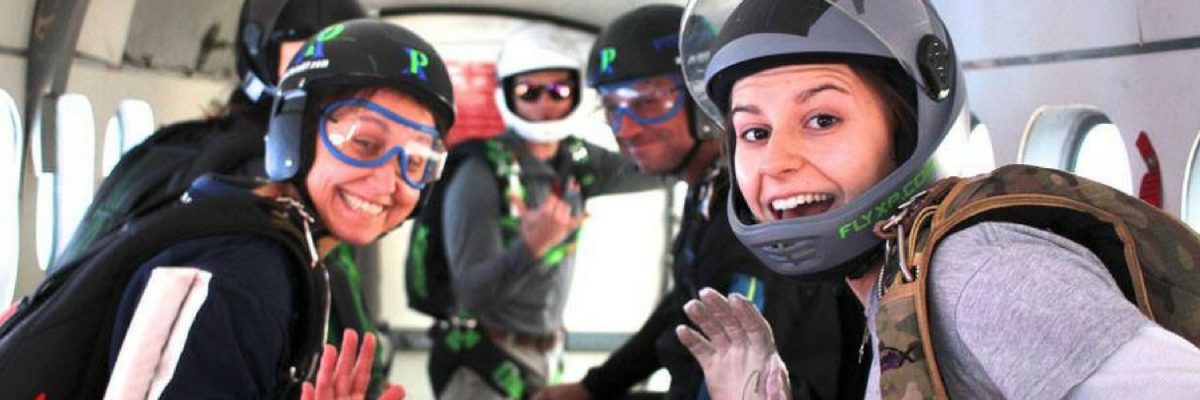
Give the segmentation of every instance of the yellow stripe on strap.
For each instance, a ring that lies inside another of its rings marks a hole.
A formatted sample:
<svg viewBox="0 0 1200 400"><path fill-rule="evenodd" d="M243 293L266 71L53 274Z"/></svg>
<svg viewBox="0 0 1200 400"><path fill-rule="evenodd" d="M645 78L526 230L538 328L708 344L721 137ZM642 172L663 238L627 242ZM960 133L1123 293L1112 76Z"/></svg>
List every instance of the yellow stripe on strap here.
<svg viewBox="0 0 1200 400"><path fill-rule="evenodd" d="M755 294L757 287L757 278L751 277L747 292L747 299L753 304L755 300Z"/></svg>

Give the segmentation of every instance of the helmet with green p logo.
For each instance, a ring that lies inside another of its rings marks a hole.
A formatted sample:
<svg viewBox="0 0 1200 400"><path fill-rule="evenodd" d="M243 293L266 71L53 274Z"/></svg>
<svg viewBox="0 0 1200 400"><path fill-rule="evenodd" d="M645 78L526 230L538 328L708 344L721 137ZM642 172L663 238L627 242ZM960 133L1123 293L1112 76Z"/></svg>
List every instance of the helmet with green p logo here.
<svg viewBox="0 0 1200 400"><path fill-rule="evenodd" d="M312 149L315 129L303 125L316 123L314 110L333 89L360 88L392 88L411 96L429 108L434 117L437 130L444 136L455 120L452 86L444 62L432 46L416 34L400 26L376 19L358 19L328 26L310 38L289 63L280 83L281 94L272 110L265 161L268 177L275 181L289 180L302 175L311 163Z"/></svg>

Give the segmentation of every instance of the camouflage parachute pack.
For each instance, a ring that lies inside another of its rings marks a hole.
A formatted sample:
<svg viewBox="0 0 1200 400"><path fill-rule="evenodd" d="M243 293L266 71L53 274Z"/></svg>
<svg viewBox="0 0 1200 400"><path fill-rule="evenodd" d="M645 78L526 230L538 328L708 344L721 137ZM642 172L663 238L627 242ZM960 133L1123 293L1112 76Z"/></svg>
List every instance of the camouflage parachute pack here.
<svg viewBox="0 0 1200 400"><path fill-rule="evenodd" d="M951 178L940 181L901 207L897 214L878 228L881 235L890 236L893 229L896 240L888 240L889 253L898 256L899 266L893 276L881 277L882 297L875 317L881 359L891 351L908 361L881 373L880 382L883 398L948 398L932 345L926 281L933 253L940 241L953 233L983 221L1013 222L1051 231L1087 247L1103 262L1124 294L1145 316L1196 345L1200 345L1200 238L1179 220L1144 202L1105 185L1061 171L1025 165L1010 165L973 178Z"/></svg>

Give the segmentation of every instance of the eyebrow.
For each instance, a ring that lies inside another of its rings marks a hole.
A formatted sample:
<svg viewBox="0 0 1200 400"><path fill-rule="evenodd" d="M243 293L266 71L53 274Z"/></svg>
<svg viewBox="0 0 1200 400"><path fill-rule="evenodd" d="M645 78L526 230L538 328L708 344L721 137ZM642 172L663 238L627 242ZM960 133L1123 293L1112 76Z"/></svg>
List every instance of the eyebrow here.
<svg viewBox="0 0 1200 400"><path fill-rule="evenodd" d="M806 90L799 94L796 98L796 103L803 103L808 101L813 97L823 92L831 90L849 95L849 92L840 86L830 83L825 83L813 88Z"/></svg>
<svg viewBox="0 0 1200 400"><path fill-rule="evenodd" d="M758 107L753 105L740 105L734 107L731 111L729 115L732 116L739 112L745 112L758 115L760 111Z"/></svg>
<svg viewBox="0 0 1200 400"><path fill-rule="evenodd" d="M381 127L387 129L389 124L387 120L377 115L363 114L365 115L359 115L358 119Z"/></svg>
<svg viewBox="0 0 1200 400"><path fill-rule="evenodd" d="M804 103L810 100L817 95L830 90L849 95L848 91L840 86L830 83L825 83L818 86L803 91L795 97L795 103ZM729 114L731 116L739 112L747 112L753 114L760 114L760 109L754 105L740 105L732 108Z"/></svg>

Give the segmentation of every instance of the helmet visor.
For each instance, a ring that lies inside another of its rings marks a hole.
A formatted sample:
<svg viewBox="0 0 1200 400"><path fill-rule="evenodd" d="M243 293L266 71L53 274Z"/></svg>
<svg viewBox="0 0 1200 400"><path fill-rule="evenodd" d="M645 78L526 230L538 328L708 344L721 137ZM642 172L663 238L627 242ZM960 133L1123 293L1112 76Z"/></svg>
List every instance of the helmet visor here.
<svg viewBox="0 0 1200 400"><path fill-rule="evenodd" d="M713 89L710 81L722 71L737 64L756 59L782 55L869 56L895 59L923 90L935 94L946 92L944 80L952 79L954 72L953 57L948 53L949 41L945 28L924 0L690 0L684 15L680 40L681 57L686 85L701 109L716 121L722 121L725 110L709 95L728 95L708 92ZM931 38L936 38L942 45L930 44ZM929 82L939 79L943 82Z"/></svg>
<svg viewBox="0 0 1200 400"><path fill-rule="evenodd" d="M397 175L409 186L419 190L427 184L440 178L446 157L446 151L435 128L402 117L375 103L360 99L347 99L328 104L323 111L320 123L320 134L323 145L338 159L347 164L362 168L374 168L385 164L395 157L398 164Z"/></svg>
<svg viewBox="0 0 1200 400"><path fill-rule="evenodd" d="M674 76L664 76L638 79L598 86L601 104L604 109L607 119L615 134L619 133L623 119L627 116L639 124L646 125L659 124L672 118L680 111L685 100L681 80Z"/></svg>

